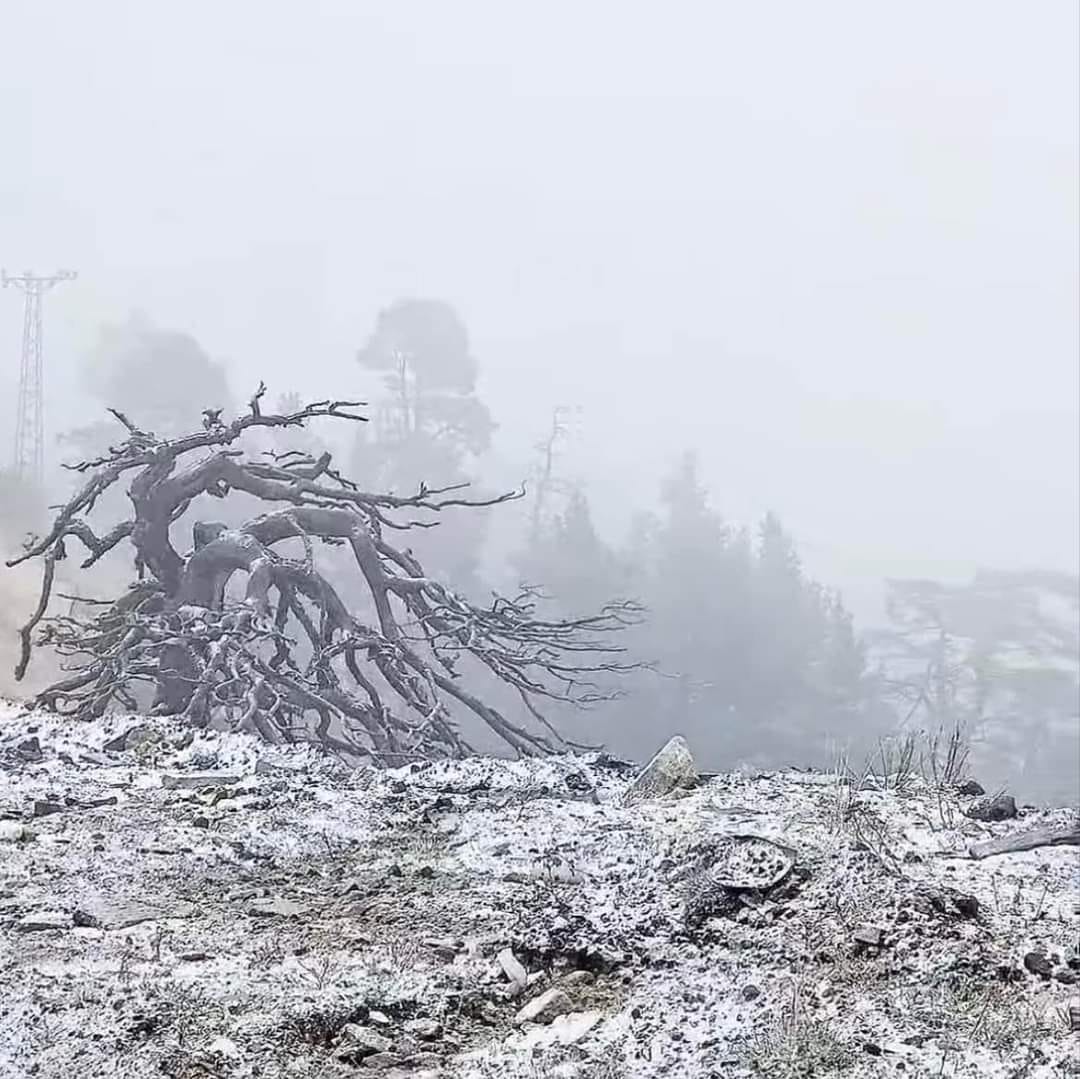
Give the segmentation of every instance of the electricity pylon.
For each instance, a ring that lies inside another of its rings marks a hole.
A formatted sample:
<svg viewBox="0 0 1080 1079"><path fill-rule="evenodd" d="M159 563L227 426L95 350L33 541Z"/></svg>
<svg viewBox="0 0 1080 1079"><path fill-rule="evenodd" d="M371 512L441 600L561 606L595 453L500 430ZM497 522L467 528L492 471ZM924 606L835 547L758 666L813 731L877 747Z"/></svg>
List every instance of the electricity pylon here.
<svg viewBox="0 0 1080 1079"><path fill-rule="evenodd" d="M62 270L48 276L37 276L28 271L18 275L10 275L0 270L0 280L5 288L12 284L24 292L24 317L19 384L18 388L13 467L18 476L39 485L44 481L44 399L42 337L42 295L61 281L72 280L77 276L73 271Z"/></svg>

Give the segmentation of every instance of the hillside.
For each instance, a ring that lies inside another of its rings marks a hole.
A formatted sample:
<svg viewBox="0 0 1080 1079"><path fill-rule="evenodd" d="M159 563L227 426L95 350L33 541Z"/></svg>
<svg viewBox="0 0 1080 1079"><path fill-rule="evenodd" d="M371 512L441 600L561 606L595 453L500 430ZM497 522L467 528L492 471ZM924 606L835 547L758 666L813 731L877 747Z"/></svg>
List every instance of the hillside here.
<svg viewBox="0 0 1080 1079"><path fill-rule="evenodd" d="M720 774L690 789L623 804L633 772L604 755L519 762L482 758L388 771L352 770L303 749L269 749L247 737L187 731L169 722L116 717L83 727L7 705L0 713L0 1077L143 1076L307 1079L365 1075L493 1079L752 1076L1048 1077L1080 1073L1080 901L1077 847L1052 847L973 860L968 844L1039 823L1066 824L1069 813L1022 809L1023 820L984 824L963 815L972 798L935 792L915 776L860 782L812 773ZM768 891L713 889L698 921L686 917L685 896L701 896L701 868L733 846L722 837L749 834L774 841L795 860Z"/></svg>

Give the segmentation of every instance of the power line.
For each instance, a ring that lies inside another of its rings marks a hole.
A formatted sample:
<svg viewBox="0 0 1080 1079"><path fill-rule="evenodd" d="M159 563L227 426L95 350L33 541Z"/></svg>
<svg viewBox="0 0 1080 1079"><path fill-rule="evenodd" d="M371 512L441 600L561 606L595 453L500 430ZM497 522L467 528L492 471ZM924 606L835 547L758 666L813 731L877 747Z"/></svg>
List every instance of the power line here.
<svg viewBox="0 0 1080 1079"><path fill-rule="evenodd" d="M5 288L12 284L24 292L24 319L19 384L18 388L13 467L18 476L40 485L44 478L44 409L42 303L42 295L60 282L75 279L77 275L74 271L61 270L45 277L28 272L16 276L0 270L0 281Z"/></svg>

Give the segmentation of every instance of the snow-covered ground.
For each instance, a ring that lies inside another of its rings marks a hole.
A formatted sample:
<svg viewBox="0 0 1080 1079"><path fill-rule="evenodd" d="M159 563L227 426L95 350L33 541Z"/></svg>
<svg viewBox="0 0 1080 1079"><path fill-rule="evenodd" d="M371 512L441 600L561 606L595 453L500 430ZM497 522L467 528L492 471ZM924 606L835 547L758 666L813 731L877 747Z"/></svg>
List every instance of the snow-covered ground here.
<svg viewBox="0 0 1080 1079"><path fill-rule="evenodd" d="M1080 1074L1080 1033L1070 1031L1069 1003L1080 1006L1080 851L1052 847L975 861L964 856L970 841L1069 815L1026 810L1021 821L984 825L962 815L968 800L909 780L901 790L861 790L822 774L722 775L692 790L624 807L620 798L632 777L617 762L598 756L519 762L480 758L385 772L353 771L309 751L269 749L247 737L187 731L166 721L112 717L89 727L0 704L0 1077L323 1077L364 1074L491 1079L502 1077L919 1076L1018 1079ZM747 898L692 930L683 921L684 870L703 839L749 833L782 841L798 853L796 870L772 893ZM535 1023L518 1015L536 1000L546 1007Z"/></svg>

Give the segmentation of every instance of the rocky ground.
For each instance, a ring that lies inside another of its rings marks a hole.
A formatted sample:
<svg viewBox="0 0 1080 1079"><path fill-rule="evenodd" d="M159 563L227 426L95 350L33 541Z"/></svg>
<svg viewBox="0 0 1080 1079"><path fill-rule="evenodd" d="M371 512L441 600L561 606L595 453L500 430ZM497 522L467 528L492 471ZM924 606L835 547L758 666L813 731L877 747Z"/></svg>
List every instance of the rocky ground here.
<svg viewBox="0 0 1080 1079"><path fill-rule="evenodd" d="M477 759L385 772L353 771L305 751L269 750L246 737L188 732L170 723L118 717L86 727L0 705L0 1077L326 1077L368 1075L490 1079L577 1077L839 1076L1040 1077L1080 1074L1080 884L1077 847L1054 847L972 861L969 843L1069 815L1022 809L1022 819L987 824L965 816L972 797L933 790L915 776L853 778L807 773L717 776L691 789L626 801L632 774L620 762L597 756L524 762ZM720 891L716 906L688 923L685 903L717 837L748 834L776 841L796 859L779 884L764 891Z"/></svg>

